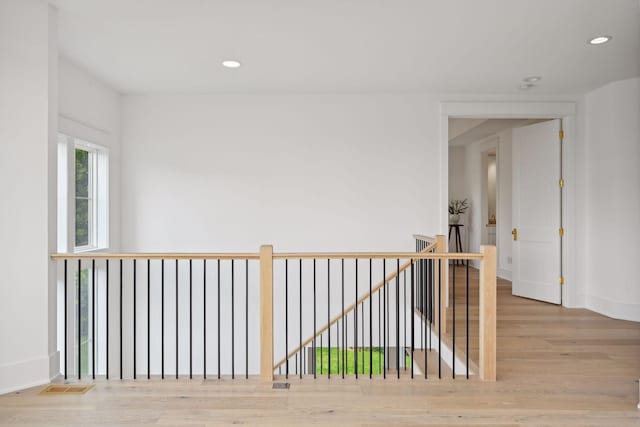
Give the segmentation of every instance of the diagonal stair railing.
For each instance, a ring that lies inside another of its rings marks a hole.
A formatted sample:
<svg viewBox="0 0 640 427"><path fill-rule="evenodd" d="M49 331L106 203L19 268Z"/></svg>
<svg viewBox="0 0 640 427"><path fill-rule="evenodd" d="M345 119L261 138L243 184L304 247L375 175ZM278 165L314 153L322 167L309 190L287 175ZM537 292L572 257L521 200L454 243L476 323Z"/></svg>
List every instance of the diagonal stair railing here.
<svg viewBox="0 0 640 427"><path fill-rule="evenodd" d="M342 319L354 312L358 306L365 302L391 282L396 279L399 275L409 269L413 265L413 261L407 261L402 264L398 270L390 273L382 280L375 285L367 292L363 295L358 297L356 301L348 306L339 314L335 316L329 321L316 330L314 334L307 338L292 350L288 351L287 355L274 364L274 370L280 368L290 359L294 357L303 349L311 344L314 340L318 341L319 337ZM434 242L421 249L418 253L428 253L437 250L438 242Z"/></svg>

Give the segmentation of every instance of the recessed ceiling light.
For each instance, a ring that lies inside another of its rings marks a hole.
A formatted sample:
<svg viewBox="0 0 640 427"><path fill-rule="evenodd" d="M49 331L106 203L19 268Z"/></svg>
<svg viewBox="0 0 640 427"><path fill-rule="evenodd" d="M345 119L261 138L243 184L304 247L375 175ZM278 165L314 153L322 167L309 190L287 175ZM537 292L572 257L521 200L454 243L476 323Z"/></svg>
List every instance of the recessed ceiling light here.
<svg viewBox="0 0 640 427"><path fill-rule="evenodd" d="M226 60L222 62L222 65L227 68L239 68L241 65L241 63L235 60Z"/></svg>
<svg viewBox="0 0 640 427"><path fill-rule="evenodd" d="M538 76L531 76L523 79L522 81L526 83L535 83L540 81L542 77Z"/></svg>
<svg viewBox="0 0 640 427"><path fill-rule="evenodd" d="M589 40L589 44L594 45L598 45L606 43L612 39L612 37L610 36L597 36L599 37L595 37Z"/></svg>
<svg viewBox="0 0 640 427"><path fill-rule="evenodd" d="M519 90L528 90L534 87L536 85L529 83L524 83L518 86Z"/></svg>

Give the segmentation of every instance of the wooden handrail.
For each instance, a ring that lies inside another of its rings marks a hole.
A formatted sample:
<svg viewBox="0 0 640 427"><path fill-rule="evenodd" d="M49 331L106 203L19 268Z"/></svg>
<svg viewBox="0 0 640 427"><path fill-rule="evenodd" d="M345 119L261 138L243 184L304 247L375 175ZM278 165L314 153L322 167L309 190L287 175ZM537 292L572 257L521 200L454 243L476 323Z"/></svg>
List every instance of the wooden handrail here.
<svg viewBox="0 0 640 427"><path fill-rule="evenodd" d="M413 237L416 240L422 241L426 242L430 244L436 243L437 238L433 236L429 236L418 234L414 234Z"/></svg>
<svg viewBox="0 0 640 427"><path fill-rule="evenodd" d="M482 254L478 253L436 253L432 252L428 253L424 252L419 253L411 252L356 252L334 253L322 252L314 253L301 252L297 253L274 253L274 259L367 259L411 259L415 260L420 259L482 259ZM436 244L431 244L424 250L436 248Z"/></svg>
<svg viewBox="0 0 640 427"><path fill-rule="evenodd" d="M397 277L399 273L404 271L411 266L413 259L401 265L399 270L390 273L387 277L371 288L371 290L358 298L356 302L345 308L345 310L330 320L330 322L314 332L314 334L300 345L286 355L286 357L277 362L274 366L274 370L281 366L303 348L312 342L314 338L322 334L346 315L347 315L357 307L357 305L362 303L387 284ZM436 243L434 243L422 250L420 254L426 253L429 251L436 249ZM324 257L317 257L320 258L327 258L326 256ZM399 258L397 257L388 257L391 258Z"/></svg>
<svg viewBox="0 0 640 427"><path fill-rule="evenodd" d="M80 253L57 253L49 255L53 259L168 259L172 260L195 259L219 259L223 260L238 259L252 259L256 260L260 259L260 253L117 253L95 252L84 252Z"/></svg>
<svg viewBox="0 0 640 427"><path fill-rule="evenodd" d="M389 259L482 259L482 253L443 253L423 252L419 253L411 252L293 252L291 253L273 253L273 259ZM57 253L49 255L53 259L169 259L173 260L178 259L245 259L258 260L261 256L257 253L135 253L82 252L84 253ZM425 250L430 250L436 247L435 243L428 246Z"/></svg>

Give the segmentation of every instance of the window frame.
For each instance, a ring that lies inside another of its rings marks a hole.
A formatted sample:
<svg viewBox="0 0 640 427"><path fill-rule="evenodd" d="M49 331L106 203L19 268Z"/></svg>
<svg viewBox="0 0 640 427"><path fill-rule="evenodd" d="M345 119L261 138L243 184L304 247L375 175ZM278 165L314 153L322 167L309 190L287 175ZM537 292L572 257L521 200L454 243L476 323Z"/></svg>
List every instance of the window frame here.
<svg viewBox="0 0 640 427"><path fill-rule="evenodd" d="M58 219L57 223L58 237L57 247L59 252L79 253L95 251L109 250L110 216L110 149L95 143L84 137L79 137L62 129L58 133L58 186L57 193ZM89 189L90 209L88 245L76 246L76 181L76 149L80 149L90 153Z"/></svg>

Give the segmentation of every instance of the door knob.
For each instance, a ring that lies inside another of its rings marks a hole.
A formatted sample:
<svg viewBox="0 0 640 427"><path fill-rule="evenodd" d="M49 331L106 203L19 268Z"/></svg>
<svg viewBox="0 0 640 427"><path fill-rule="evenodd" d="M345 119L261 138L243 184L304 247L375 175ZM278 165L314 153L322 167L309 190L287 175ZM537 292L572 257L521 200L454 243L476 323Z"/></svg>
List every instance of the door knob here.
<svg viewBox="0 0 640 427"><path fill-rule="evenodd" d="M512 232L513 240L516 241L518 240L518 233L517 228L513 228Z"/></svg>

